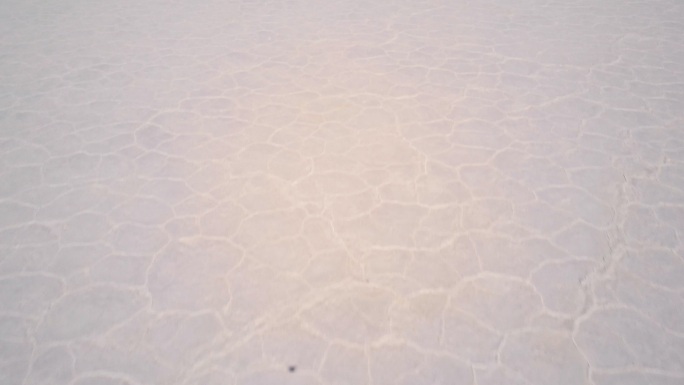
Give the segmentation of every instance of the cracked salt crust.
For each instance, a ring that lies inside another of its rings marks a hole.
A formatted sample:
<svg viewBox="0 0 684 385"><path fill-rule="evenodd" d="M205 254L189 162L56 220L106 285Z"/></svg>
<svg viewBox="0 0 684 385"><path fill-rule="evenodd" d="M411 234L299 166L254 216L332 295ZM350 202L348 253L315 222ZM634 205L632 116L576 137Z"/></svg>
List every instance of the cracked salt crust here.
<svg viewBox="0 0 684 385"><path fill-rule="evenodd" d="M0 384L355 384L650 384L667 385L684 383L684 135L683 4L674 0L605 3L585 0L504 2L251 2L63 2L51 4L9 0L0 14L0 313Z"/></svg>

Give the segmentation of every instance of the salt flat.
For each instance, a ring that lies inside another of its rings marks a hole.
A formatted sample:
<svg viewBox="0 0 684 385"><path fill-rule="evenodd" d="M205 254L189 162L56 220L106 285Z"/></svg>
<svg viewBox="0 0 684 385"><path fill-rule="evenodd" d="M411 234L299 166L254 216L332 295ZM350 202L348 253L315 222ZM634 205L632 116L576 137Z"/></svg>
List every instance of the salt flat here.
<svg viewBox="0 0 684 385"><path fill-rule="evenodd" d="M676 0L594 1L584 0L464 1L72 1L49 2L5 0L0 8L0 384L139 385L374 384L676 385L684 383L684 3Z"/></svg>

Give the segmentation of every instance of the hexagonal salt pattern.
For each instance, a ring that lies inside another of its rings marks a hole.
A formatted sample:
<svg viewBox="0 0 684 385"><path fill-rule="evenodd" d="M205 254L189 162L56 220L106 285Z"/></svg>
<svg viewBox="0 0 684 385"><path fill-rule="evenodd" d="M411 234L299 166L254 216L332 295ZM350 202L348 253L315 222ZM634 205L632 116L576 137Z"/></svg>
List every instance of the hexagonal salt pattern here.
<svg viewBox="0 0 684 385"><path fill-rule="evenodd" d="M553 385L683 384L684 377L684 4L680 0L368 1L5 1L0 15L0 385L139 385L374 384Z"/></svg>

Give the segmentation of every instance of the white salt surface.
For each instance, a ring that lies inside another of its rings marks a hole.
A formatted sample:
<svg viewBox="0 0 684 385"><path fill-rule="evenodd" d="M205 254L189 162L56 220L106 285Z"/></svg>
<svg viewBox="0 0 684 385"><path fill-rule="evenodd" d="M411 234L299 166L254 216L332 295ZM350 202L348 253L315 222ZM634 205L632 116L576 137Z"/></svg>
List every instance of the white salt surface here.
<svg viewBox="0 0 684 385"><path fill-rule="evenodd" d="M5 1L0 8L0 384L137 385L374 384L676 385L684 381L684 3L678 0L372 1Z"/></svg>

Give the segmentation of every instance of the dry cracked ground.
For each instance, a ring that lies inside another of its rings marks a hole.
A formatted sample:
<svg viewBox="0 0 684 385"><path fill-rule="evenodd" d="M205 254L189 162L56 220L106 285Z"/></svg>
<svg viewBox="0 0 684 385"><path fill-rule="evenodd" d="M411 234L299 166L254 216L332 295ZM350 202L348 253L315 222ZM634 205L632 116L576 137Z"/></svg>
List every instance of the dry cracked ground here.
<svg viewBox="0 0 684 385"><path fill-rule="evenodd" d="M254 385L258 384L487 385L676 385L684 382L684 4L680 0L294 1L3 1L0 10L0 385Z"/></svg>

